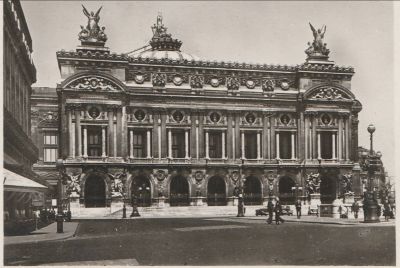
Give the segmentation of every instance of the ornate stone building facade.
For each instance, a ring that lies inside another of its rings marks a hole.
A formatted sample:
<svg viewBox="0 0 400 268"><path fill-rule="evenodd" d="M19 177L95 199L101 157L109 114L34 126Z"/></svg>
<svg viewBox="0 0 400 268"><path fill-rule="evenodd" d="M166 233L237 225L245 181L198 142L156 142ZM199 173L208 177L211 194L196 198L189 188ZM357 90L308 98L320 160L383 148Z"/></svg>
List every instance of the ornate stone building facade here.
<svg viewBox="0 0 400 268"><path fill-rule="evenodd" d="M30 106L31 86L36 80L36 70L32 58L32 40L20 1L14 0L3 1L4 20L3 35L3 53L4 57L3 68L3 126L4 134L3 138L4 144L4 178L3 182L4 190L4 227L5 233L16 232L18 228L22 230L29 225L29 219L33 219L32 209L44 206L45 193L47 189L46 182L31 170L32 164L36 162L38 150L31 138L31 127ZM30 221L30 227L34 226L34 221Z"/></svg>
<svg viewBox="0 0 400 268"><path fill-rule="evenodd" d="M104 27L98 26L99 10L94 16L85 11L89 21L80 34L81 45L74 51L60 51L56 53L63 82L57 86L60 125L59 148L59 167L66 181L66 194L74 211L87 207L111 207L113 211L119 209L124 201L137 197L139 206L235 205L237 193L243 192L245 205L262 205L270 197L280 196L282 203L292 204L297 196L305 201L313 194L319 194L321 202L327 204L349 192L362 196L358 162L358 115L362 107L351 90L351 81L354 71L351 67L339 67L328 59L329 51L323 43L323 33L314 29L314 42L308 45L306 62L296 66L204 61L181 50L182 42L171 37L159 16L153 27L153 37L147 46L128 54L113 54L105 45L107 38ZM344 188L343 177L352 180L351 189Z"/></svg>

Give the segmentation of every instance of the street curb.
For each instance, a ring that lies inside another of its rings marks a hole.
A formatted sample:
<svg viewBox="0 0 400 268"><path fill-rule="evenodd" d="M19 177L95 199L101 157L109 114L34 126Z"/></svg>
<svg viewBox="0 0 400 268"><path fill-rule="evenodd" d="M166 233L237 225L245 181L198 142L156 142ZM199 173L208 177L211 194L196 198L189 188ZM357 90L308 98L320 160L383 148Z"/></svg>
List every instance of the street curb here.
<svg viewBox="0 0 400 268"><path fill-rule="evenodd" d="M78 223L73 231L71 232L61 234L58 236L51 238L41 238L36 240L28 241L11 241L7 242L7 237L2 237L4 238L4 242L3 245L6 246L12 245L27 244L52 241L64 240L75 236L79 225L79 223Z"/></svg>

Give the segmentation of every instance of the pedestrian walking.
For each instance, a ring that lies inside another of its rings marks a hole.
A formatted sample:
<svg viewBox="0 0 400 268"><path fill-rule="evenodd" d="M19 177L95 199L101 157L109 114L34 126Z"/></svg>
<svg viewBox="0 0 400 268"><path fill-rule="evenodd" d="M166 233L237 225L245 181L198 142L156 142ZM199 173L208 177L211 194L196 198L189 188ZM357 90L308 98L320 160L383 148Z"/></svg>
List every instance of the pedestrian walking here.
<svg viewBox="0 0 400 268"><path fill-rule="evenodd" d="M274 206L271 200L269 200L267 205L268 213L269 216L267 222L269 224L271 224L273 220L273 216Z"/></svg>
<svg viewBox="0 0 400 268"><path fill-rule="evenodd" d="M275 220L277 225L281 223L284 223L284 221L280 216L282 211L282 207L280 202L278 198L277 199L275 206Z"/></svg>
<svg viewBox="0 0 400 268"><path fill-rule="evenodd" d="M358 215L360 207L359 209L359 205L357 201L355 201L352 205L352 210L354 214L355 219L358 219Z"/></svg>
<svg viewBox="0 0 400 268"><path fill-rule="evenodd" d="M301 201L298 199L295 204L296 209L297 219L300 219L301 215Z"/></svg>
<svg viewBox="0 0 400 268"><path fill-rule="evenodd" d="M388 221L391 216L391 212L389 204L385 202L384 207L383 216L385 217L385 221Z"/></svg>

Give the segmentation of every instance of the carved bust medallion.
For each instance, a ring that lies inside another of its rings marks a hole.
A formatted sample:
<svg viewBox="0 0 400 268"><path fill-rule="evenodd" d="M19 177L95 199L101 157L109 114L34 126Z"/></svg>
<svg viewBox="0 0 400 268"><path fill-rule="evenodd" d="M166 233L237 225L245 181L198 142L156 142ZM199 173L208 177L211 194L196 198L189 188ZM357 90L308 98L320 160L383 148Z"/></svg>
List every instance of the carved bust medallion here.
<svg viewBox="0 0 400 268"><path fill-rule="evenodd" d="M144 111L139 109L140 110L136 110L134 113L134 117L135 115L136 120L141 121L145 119L146 115Z"/></svg>
<svg viewBox="0 0 400 268"><path fill-rule="evenodd" d="M255 122L256 118L256 116L252 113L248 113L245 117L246 122L250 124L253 124Z"/></svg>
<svg viewBox="0 0 400 268"><path fill-rule="evenodd" d="M209 117L210 117L210 119L213 123L217 123L219 122L221 118L220 114L216 112L212 112Z"/></svg>
<svg viewBox="0 0 400 268"><path fill-rule="evenodd" d="M176 121L175 122L179 123L183 120L184 116L182 112L180 111L175 111L172 116L174 117L172 118Z"/></svg>
<svg viewBox="0 0 400 268"><path fill-rule="evenodd" d="M89 116L93 119L95 119L99 117L100 113L99 109L96 107L94 106L90 108L88 112Z"/></svg>

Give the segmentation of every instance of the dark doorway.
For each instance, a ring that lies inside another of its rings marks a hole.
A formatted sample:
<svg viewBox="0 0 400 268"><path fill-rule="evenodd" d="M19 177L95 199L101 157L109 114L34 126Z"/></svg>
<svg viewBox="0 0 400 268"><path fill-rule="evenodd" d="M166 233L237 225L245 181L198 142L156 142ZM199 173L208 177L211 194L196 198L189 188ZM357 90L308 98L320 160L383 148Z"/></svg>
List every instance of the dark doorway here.
<svg viewBox="0 0 400 268"><path fill-rule="evenodd" d="M285 177L280 178L279 183L279 196L281 203L282 204L287 205L291 205L295 203L295 189L291 189L295 187L295 182L289 177L285 176Z"/></svg>
<svg viewBox="0 0 400 268"><path fill-rule="evenodd" d="M253 176L248 176L244 184L244 203L247 205L258 205L262 204L262 198L261 183L257 178Z"/></svg>
<svg viewBox="0 0 400 268"><path fill-rule="evenodd" d="M132 197L136 197L137 205L137 206L142 207L147 207L151 205L151 189L150 182L148 178L144 176L138 176L133 179L132 183L131 190Z"/></svg>
<svg viewBox="0 0 400 268"><path fill-rule="evenodd" d="M176 176L172 178L170 185L170 206L188 206L189 204L189 185L185 177L181 176Z"/></svg>
<svg viewBox="0 0 400 268"><path fill-rule="evenodd" d="M210 179L207 186L207 202L209 206L223 206L227 205L226 194L226 189L225 182L221 177L215 176L211 178Z"/></svg>
<svg viewBox="0 0 400 268"><path fill-rule="evenodd" d="M322 205L323 204L331 204L336 198L336 182L334 178L330 177L324 177L321 179L320 190L321 197L320 197Z"/></svg>
<svg viewBox="0 0 400 268"><path fill-rule="evenodd" d="M95 175L91 175L86 179L85 186L85 207L89 208L90 207L105 207L106 205L106 185L104 180L102 177Z"/></svg>
<svg viewBox="0 0 400 268"><path fill-rule="evenodd" d="M333 151L335 148L334 149L332 145L333 137L332 138L333 134L332 132L322 132L320 133L321 137L321 158L324 159L332 159L333 157Z"/></svg>

